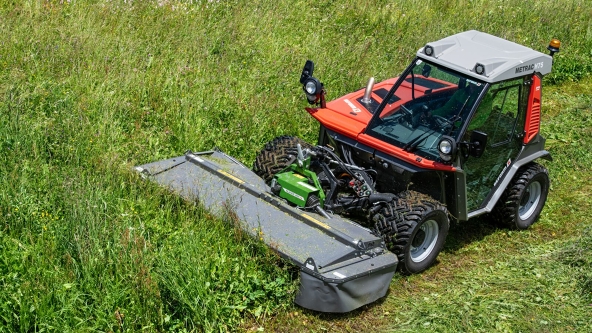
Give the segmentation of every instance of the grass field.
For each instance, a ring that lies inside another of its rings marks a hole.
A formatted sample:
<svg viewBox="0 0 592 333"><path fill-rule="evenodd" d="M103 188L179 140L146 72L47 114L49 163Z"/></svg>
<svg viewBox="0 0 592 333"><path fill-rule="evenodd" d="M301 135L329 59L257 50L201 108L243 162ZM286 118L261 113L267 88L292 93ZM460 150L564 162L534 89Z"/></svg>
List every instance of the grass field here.
<svg viewBox="0 0 592 333"><path fill-rule="evenodd" d="M67 331L336 331L551 332L592 331L592 198L592 2L582 0L538 1L335 1L130 1L17 1L0 3L0 332ZM397 75L423 44L468 29L484 31L545 52L550 37L562 40L562 51L555 57L554 72L545 78L542 130L555 161L546 163L553 183L548 202L539 222L525 233L501 229L485 218L454 225L438 264L420 276L394 277L389 294L381 301L345 315L323 315L299 309L292 302L297 285L293 269L283 264L276 255L232 225L231 221L178 198L131 172L134 165L179 155L187 149L206 150L216 146L249 165L264 143L281 134L297 135L314 143L319 125L302 109L307 105L297 80L306 58L316 61L315 75L323 81L331 99L364 86L370 75L380 81Z"/></svg>

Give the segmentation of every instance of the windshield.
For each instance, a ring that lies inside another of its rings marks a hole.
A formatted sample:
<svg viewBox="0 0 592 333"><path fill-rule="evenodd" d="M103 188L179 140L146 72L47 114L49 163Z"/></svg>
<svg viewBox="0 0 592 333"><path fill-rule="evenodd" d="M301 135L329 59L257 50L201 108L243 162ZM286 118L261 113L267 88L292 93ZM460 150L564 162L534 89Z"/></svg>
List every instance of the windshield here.
<svg viewBox="0 0 592 333"><path fill-rule="evenodd" d="M400 85L393 87L394 91L386 105L373 119L368 127L366 133L405 150L433 160L439 160L437 145L442 136L447 135L457 139L463 126L486 84L432 63L428 63L420 59L416 59L414 64L405 73Z"/></svg>

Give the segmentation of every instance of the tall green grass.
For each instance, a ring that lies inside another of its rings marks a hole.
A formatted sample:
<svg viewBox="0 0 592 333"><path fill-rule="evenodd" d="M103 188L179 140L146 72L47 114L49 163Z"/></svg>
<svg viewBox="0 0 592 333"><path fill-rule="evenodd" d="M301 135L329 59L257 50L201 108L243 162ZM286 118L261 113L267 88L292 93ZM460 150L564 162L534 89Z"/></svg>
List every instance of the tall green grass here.
<svg viewBox="0 0 592 333"><path fill-rule="evenodd" d="M424 43L467 29L479 29L544 52L550 37L560 38L563 44L545 84L577 81L592 74L592 5L585 1L539 1L528 5L518 1L431 1L417 2L296 1L290 2L246 1L29 1L0 3L0 289L0 331L159 331L174 330L219 331L257 327L273 316L279 330L301 330L302 321L289 319L294 310L292 301L297 284L292 271L262 245L242 233L228 217L216 216L136 177L131 166L181 154L187 149L204 150L217 146L248 164L265 142L280 134L294 134L313 142L319 126L302 109L306 104L297 81L305 59L314 59L317 73L333 98L363 86L371 75L380 80L396 76ZM586 247L579 253L569 244L589 244L589 232L578 238L555 219L580 231L585 224L583 211L589 204L572 185L591 189L586 177L592 157L585 146L590 144L589 99L574 99L573 94L590 96L589 85L574 93L558 91L544 100L555 103L543 125L557 163L549 165L555 186L540 229L559 234L567 256L564 264L572 268L584 296L590 289ZM493 323L474 319L491 309L485 307L463 315L464 329L488 330ZM520 315L509 319L507 329L536 327L522 325ZM582 304L575 287L565 289L575 307ZM519 236L527 245L538 242L536 230ZM393 314L399 306L390 295L382 306ZM518 246L508 252L515 262L526 256ZM554 280L571 280L570 270L559 270ZM459 246L459 252L481 246L478 240ZM389 314L384 321L374 318L368 325L381 325L393 320ZM452 304L459 304L467 294L452 294ZM407 302L424 296L420 291L410 291ZM338 328L347 329L348 318L338 318ZM310 313L305 321L327 325ZM585 319L585 312L575 312L574 323ZM581 223L575 224L563 215L579 216ZM546 299L549 309L562 300ZM455 255L444 253L443 260L454 261ZM408 325L424 325L417 319L411 319ZM527 313L537 308L521 303ZM506 239L498 235L499 246L505 246Z"/></svg>

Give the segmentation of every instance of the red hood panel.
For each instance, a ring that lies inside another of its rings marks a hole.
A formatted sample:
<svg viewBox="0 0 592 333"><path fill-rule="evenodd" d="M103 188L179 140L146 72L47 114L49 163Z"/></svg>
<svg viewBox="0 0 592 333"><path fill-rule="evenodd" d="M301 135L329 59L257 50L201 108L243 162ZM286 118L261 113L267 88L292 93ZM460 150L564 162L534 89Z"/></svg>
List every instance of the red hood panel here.
<svg viewBox="0 0 592 333"><path fill-rule="evenodd" d="M339 112L326 108L320 108L316 109L312 108L306 108L307 111L324 126L329 129L354 139L365 129L367 123L360 122Z"/></svg>
<svg viewBox="0 0 592 333"><path fill-rule="evenodd" d="M315 109L311 108L307 108L308 112L323 125L329 129L347 136L354 139L365 129L372 117L372 113L363 105L358 100L364 96L365 89L361 89L326 103L326 108L321 108ZM373 91L381 89L390 90L393 85L396 81L396 77L379 83L375 85ZM372 97L379 103L383 100L373 92Z"/></svg>
<svg viewBox="0 0 592 333"><path fill-rule="evenodd" d="M359 100L363 98L365 90L364 88L346 95L327 103L327 108L340 115L357 122L367 125L372 117L372 114ZM389 91L396 81L396 78L393 79L387 80L374 85L371 97L376 101L376 106L382 102L382 98L374 93L379 90Z"/></svg>
<svg viewBox="0 0 592 333"><path fill-rule="evenodd" d="M454 167L425 159L377 139L363 133L373 115L359 100L363 97L365 89L361 89L327 103L325 108L307 108L306 110L325 127L336 132L358 141L373 148L384 152L388 154L406 161L412 164L423 168L450 171L456 170ZM381 116L390 114L399 108L400 105L410 101L412 97L411 86L408 82L403 82L397 91L396 97L391 104L387 105ZM382 90L389 91L398 79L393 78L374 85L372 96L377 105L381 103L383 98L377 94ZM427 93L432 93L428 89L415 84L414 94L416 98L420 97ZM453 85L438 90L454 89Z"/></svg>

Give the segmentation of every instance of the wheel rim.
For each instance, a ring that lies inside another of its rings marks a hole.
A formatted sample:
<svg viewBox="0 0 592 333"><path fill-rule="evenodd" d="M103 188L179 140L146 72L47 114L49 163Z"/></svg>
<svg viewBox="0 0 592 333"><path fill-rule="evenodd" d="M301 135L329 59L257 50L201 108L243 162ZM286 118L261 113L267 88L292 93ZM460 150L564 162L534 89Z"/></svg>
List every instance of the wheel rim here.
<svg viewBox="0 0 592 333"><path fill-rule="evenodd" d="M541 192L541 184L537 181L530 183L525 192L521 200L519 207L519 215L521 220L525 220L531 217L535 211L537 207L540 200Z"/></svg>
<svg viewBox="0 0 592 333"><path fill-rule="evenodd" d="M413 239L411 243L410 257L413 262L420 262L426 259L432 252L436 244L438 237L439 231L439 227L438 223L434 220L428 220L420 226L418 231Z"/></svg>

